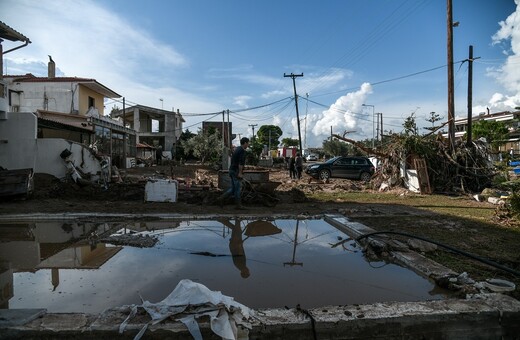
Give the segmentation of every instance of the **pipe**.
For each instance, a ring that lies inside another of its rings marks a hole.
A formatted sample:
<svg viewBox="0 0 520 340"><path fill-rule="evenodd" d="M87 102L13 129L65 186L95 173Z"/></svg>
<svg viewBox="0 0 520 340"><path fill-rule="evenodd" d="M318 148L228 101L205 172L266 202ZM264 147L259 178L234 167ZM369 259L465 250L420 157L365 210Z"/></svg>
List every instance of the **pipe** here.
<svg viewBox="0 0 520 340"><path fill-rule="evenodd" d="M19 46L6 51L2 53L2 55L16 50L22 48L26 46L30 43L32 42L29 40L27 40L24 44Z"/></svg>
<svg viewBox="0 0 520 340"><path fill-rule="evenodd" d="M407 233L391 231L380 231L362 235L356 238L356 241L359 241L370 236L381 234L392 234L404 236L421 240L427 242L435 244L442 247L470 258L481 262L496 268L503 270L512 274L516 276L520 277L520 272L510 268L497 263L467 252L455 248L436 241L431 240L418 236L412 235Z"/></svg>

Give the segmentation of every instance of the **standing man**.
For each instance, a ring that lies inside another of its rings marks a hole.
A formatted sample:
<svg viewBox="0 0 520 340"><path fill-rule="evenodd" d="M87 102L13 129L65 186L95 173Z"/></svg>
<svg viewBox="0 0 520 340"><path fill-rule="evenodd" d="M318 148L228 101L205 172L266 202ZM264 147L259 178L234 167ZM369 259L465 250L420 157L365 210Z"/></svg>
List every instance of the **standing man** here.
<svg viewBox="0 0 520 340"><path fill-rule="evenodd" d="M302 172L303 170L303 159L299 153L296 154L295 163L296 177L297 179L301 179Z"/></svg>
<svg viewBox="0 0 520 340"><path fill-rule="evenodd" d="M156 164L158 165L162 164L162 156L163 158L162 151L162 147L160 144L156 149Z"/></svg>
<svg viewBox="0 0 520 340"><path fill-rule="evenodd" d="M246 137L243 137L240 141L240 146L235 149L231 158L231 162L229 170L229 173L231 181L231 187L219 197L220 203L223 204L224 200L229 196L233 195L235 203L237 209L242 210L246 208L242 206L241 199L241 181L243 177L243 173L245 165L246 155L246 150L249 145L250 140Z"/></svg>

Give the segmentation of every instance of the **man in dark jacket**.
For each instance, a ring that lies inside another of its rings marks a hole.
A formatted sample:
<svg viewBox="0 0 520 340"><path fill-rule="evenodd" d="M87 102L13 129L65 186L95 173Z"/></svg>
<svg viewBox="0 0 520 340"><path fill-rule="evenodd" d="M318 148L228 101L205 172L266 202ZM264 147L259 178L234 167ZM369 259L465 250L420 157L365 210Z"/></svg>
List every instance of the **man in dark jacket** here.
<svg viewBox="0 0 520 340"><path fill-rule="evenodd" d="M241 203L241 181L243 177L243 172L245 165L246 154L246 150L249 144L249 140L247 137L243 137L240 141L241 145L235 149L231 158L231 162L229 170L229 173L231 181L231 187L218 198L222 205L224 201L229 196L233 195L235 203L237 209L243 210L244 208Z"/></svg>

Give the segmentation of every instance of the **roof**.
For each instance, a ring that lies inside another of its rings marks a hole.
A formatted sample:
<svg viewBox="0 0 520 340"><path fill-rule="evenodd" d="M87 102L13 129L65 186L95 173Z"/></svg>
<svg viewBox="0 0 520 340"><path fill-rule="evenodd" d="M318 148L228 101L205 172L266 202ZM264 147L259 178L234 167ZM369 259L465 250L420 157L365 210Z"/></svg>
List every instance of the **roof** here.
<svg viewBox="0 0 520 340"><path fill-rule="evenodd" d="M37 77L29 73L22 76L15 76L7 75L3 78L12 78L12 82L23 83L55 83L64 82L77 83L82 85L96 92L101 94L105 97L110 98L118 98L123 97L105 86L98 82L94 79L89 78L67 77Z"/></svg>
<svg viewBox="0 0 520 340"><path fill-rule="evenodd" d="M185 121L180 112L170 111L146 106L137 104L137 105L132 106L128 107L125 108L126 115L134 110L134 108L137 108L138 110L147 112L150 116L158 118L163 116L167 114L174 114L178 116L180 118L181 122L185 122ZM123 112L122 108L121 110L120 108L115 115L117 117L122 116Z"/></svg>
<svg viewBox="0 0 520 340"><path fill-rule="evenodd" d="M143 142L139 142L141 143L137 143L136 146L137 148L141 148L156 149L155 147Z"/></svg>
<svg viewBox="0 0 520 340"><path fill-rule="evenodd" d="M9 40L14 42L17 41L21 41L29 43L31 42L30 39L25 36L12 28L6 24L4 22L0 21L0 38Z"/></svg>
<svg viewBox="0 0 520 340"><path fill-rule="evenodd" d="M88 117L84 116L68 114L54 112L41 110L37 110L36 114L37 114L39 120L41 120L54 123L58 123L59 125L63 125L90 132L93 133L93 128L92 124L88 121Z"/></svg>

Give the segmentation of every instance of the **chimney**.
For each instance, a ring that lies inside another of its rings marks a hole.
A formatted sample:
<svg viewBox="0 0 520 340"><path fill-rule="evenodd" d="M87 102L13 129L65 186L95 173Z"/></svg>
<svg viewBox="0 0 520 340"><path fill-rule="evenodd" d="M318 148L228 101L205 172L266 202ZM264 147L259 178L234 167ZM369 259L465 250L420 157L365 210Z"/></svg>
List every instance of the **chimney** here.
<svg viewBox="0 0 520 340"><path fill-rule="evenodd" d="M490 110L488 106L486 109L487 109L487 115L491 114L490 113Z"/></svg>
<svg viewBox="0 0 520 340"><path fill-rule="evenodd" d="M51 56L49 55L48 72L48 78L55 78L55 62L53 61Z"/></svg>

